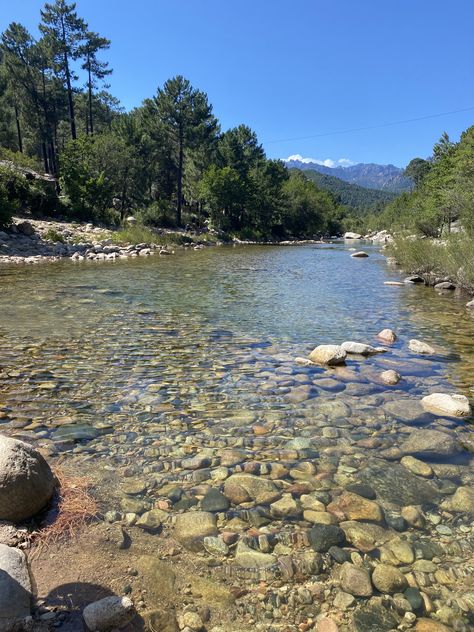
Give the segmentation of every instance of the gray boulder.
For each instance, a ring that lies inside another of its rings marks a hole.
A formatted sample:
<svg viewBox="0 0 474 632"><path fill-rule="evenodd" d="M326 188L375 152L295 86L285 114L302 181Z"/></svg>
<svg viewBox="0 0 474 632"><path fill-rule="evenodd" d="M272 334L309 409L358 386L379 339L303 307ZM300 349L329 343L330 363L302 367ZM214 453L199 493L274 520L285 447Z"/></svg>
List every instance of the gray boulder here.
<svg viewBox="0 0 474 632"><path fill-rule="evenodd" d="M400 446L401 451L405 454L410 455L416 455L424 457L442 457L451 456L461 452L461 447L454 437L444 432L433 429L425 428L427 429L414 429L411 433Z"/></svg>
<svg viewBox="0 0 474 632"><path fill-rule="evenodd" d="M14 627L15 623L24 619L30 615L31 605L31 584L25 554L18 549L9 547L0 543L0 632L6 632L10 630Z"/></svg>
<svg viewBox="0 0 474 632"><path fill-rule="evenodd" d="M53 495L55 480L53 473L42 455L29 444L0 435L0 519L16 522L32 517L44 507Z"/></svg>

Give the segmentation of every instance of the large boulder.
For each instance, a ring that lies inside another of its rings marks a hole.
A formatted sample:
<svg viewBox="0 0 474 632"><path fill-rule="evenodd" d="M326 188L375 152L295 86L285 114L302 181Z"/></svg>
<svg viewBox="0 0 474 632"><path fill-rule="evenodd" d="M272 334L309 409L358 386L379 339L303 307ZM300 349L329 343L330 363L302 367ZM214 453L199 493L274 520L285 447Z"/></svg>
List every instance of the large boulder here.
<svg viewBox="0 0 474 632"><path fill-rule="evenodd" d="M329 345L319 345L310 353L309 359L313 362L319 364L323 364L331 366L334 365L344 364L347 353L341 346L328 344Z"/></svg>
<svg viewBox="0 0 474 632"><path fill-rule="evenodd" d="M362 235L357 233L348 231L344 235L344 239L362 239Z"/></svg>
<svg viewBox="0 0 474 632"><path fill-rule="evenodd" d="M42 509L52 497L55 483L55 478L48 464L40 453L28 444L5 436L0 436L0 519L17 522L30 518Z"/></svg>
<svg viewBox="0 0 474 632"><path fill-rule="evenodd" d="M281 496L281 492L272 481L259 476L245 473L236 473L231 476L225 481L224 488L224 494L232 503L237 504L253 501L259 504L270 504L278 500Z"/></svg>
<svg viewBox="0 0 474 632"><path fill-rule="evenodd" d="M21 551L15 548L11 548L4 544L0 544L0 631L11 630L14 624L30 615L31 601L31 584L25 554Z"/></svg>
<svg viewBox="0 0 474 632"><path fill-rule="evenodd" d="M429 412L455 417L463 417L471 415L471 410L468 399L464 395L458 394L432 393L421 400L423 408Z"/></svg>

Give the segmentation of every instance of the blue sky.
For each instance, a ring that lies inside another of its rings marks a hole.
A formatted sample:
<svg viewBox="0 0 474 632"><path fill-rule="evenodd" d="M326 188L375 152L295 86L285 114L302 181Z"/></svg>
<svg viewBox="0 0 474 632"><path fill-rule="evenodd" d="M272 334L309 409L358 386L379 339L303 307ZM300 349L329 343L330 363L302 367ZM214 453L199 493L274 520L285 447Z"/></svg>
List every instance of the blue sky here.
<svg viewBox="0 0 474 632"><path fill-rule="evenodd" d="M127 109L138 105L169 77L182 73L197 87L206 92L224 129L244 122L255 129L269 156L284 158L296 154L321 160L390 163L403 166L414 156L427 156L444 129L454 138L474 121L474 110L396 125L346 133L334 133L474 107L473 48L474 1L465 0L267 0L77 0L79 14L89 22L90 27L113 41L107 57L115 71L110 81L112 91ZM37 0L0 0L0 30L14 20L22 23L35 33L43 1Z"/></svg>

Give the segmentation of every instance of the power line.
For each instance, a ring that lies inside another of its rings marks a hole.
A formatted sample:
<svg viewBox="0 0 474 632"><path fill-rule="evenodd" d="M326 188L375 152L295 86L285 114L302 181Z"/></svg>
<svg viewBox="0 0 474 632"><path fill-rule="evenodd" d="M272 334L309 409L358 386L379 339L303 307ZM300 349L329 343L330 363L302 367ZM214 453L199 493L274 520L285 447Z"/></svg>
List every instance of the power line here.
<svg viewBox="0 0 474 632"><path fill-rule="evenodd" d="M474 110L474 106L471 107L445 112L418 117L391 122L368 126L330 132L325 132L312 135L290 138L268 141L264 141L263 144L269 144L289 142L311 139L329 136L376 129L425 120L431 119Z"/></svg>

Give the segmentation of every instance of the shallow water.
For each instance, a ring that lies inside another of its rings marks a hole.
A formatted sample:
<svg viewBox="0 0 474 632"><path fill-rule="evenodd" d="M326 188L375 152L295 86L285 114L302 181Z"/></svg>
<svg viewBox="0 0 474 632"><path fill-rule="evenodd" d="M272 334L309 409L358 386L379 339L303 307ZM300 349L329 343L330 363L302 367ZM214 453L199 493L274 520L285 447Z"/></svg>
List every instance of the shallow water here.
<svg viewBox="0 0 474 632"><path fill-rule="evenodd" d="M171 416L219 424L227 411L247 411L248 421L275 415L283 420L308 408L317 415L320 403L346 400L355 412L380 414L380 406L387 400L410 397L417 400L432 390L458 390L469 396L473 394L474 345L472 341L474 322L463 305L466 301L419 286L385 286L383 281L400 279L398 271L389 268L379 249L370 246L370 259L353 259L343 244L318 246L278 247L225 247L124 262L72 264L68 262L32 267L5 267L0 270L0 359L1 373L0 409L4 416L3 429L62 442L69 436L85 443L99 432L123 432L140 422L140 432L147 437L147 425ZM376 344L375 335L386 326L395 329L400 339L387 354L349 361L347 370L304 369L295 365L294 356L305 356L317 344L356 340ZM406 350L408 340L415 337L440 347L440 354L433 358L418 357ZM389 388L377 383L376 372L393 366L406 378L396 387ZM311 383L311 399L295 402L291 391L299 384ZM318 378L339 379L342 393L336 385L319 389Z"/></svg>

